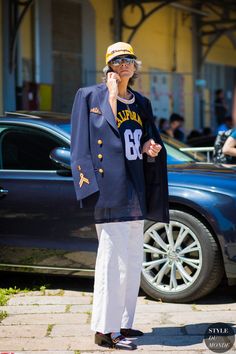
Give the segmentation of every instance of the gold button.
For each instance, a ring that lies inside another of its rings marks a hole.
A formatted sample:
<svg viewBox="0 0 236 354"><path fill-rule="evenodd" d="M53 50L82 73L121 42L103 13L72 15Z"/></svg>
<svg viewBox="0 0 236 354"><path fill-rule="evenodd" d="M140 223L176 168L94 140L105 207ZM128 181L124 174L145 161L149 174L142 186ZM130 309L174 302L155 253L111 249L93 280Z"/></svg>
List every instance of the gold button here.
<svg viewBox="0 0 236 354"><path fill-rule="evenodd" d="M101 168L97 171L102 174L104 173L104 170Z"/></svg>
<svg viewBox="0 0 236 354"><path fill-rule="evenodd" d="M103 155L102 154L98 154L98 158L101 159L103 158Z"/></svg>
<svg viewBox="0 0 236 354"><path fill-rule="evenodd" d="M99 145L102 145L103 141L100 139L97 141Z"/></svg>

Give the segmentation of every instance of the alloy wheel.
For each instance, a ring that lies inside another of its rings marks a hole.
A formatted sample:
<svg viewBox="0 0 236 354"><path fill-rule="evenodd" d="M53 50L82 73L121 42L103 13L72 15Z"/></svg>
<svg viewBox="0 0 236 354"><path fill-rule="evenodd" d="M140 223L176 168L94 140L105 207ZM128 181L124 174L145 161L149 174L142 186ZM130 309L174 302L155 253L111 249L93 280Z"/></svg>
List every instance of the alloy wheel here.
<svg viewBox="0 0 236 354"><path fill-rule="evenodd" d="M168 224L160 223L156 223L146 230L144 237L144 260L142 273L148 283L159 291L169 293L176 293L187 289L195 282L198 277L202 267L202 251L200 243L196 234L187 226L181 222L173 221Z"/></svg>

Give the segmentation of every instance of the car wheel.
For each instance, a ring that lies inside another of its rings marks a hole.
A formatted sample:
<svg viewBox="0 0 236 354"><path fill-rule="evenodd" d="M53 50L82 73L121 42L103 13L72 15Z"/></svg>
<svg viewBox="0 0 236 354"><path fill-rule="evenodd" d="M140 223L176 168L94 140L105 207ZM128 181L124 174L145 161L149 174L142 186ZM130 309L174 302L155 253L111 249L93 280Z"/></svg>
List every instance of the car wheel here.
<svg viewBox="0 0 236 354"><path fill-rule="evenodd" d="M193 216L185 212L176 210L170 210L170 224L148 222L145 224L144 243L144 258L142 270L141 285L142 289L150 296L155 299L160 299L167 302L187 302L195 300L211 292L221 281L223 274L223 263L219 248L213 236L203 223Z"/></svg>

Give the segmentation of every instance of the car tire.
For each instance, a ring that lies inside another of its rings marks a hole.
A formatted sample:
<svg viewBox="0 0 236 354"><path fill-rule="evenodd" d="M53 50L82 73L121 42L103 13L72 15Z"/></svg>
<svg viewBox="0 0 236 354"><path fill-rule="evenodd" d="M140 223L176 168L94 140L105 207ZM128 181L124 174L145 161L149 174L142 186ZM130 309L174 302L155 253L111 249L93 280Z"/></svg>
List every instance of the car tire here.
<svg viewBox="0 0 236 354"><path fill-rule="evenodd" d="M144 238L144 258L141 279L141 287L147 295L157 300L180 303L193 301L202 297L211 292L221 281L224 271L222 257L217 243L209 229L198 219L189 213L177 210L170 210L170 224L147 222L145 223Z"/></svg>

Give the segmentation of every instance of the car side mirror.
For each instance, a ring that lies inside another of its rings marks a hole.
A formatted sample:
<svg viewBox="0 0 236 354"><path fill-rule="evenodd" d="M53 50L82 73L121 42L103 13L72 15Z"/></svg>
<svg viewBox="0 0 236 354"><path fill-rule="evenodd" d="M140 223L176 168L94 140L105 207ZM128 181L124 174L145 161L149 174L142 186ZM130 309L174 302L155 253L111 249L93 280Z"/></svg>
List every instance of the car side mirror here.
<svg viewBox="0 0 236 354"><path fill-rule="evenodd" d="M67 169L71 169L70 158L70 150L69 148L61 147L57 147L52 150L49 155L50 159L51 159L55 162L59 164L63 167Z"/></svg>

